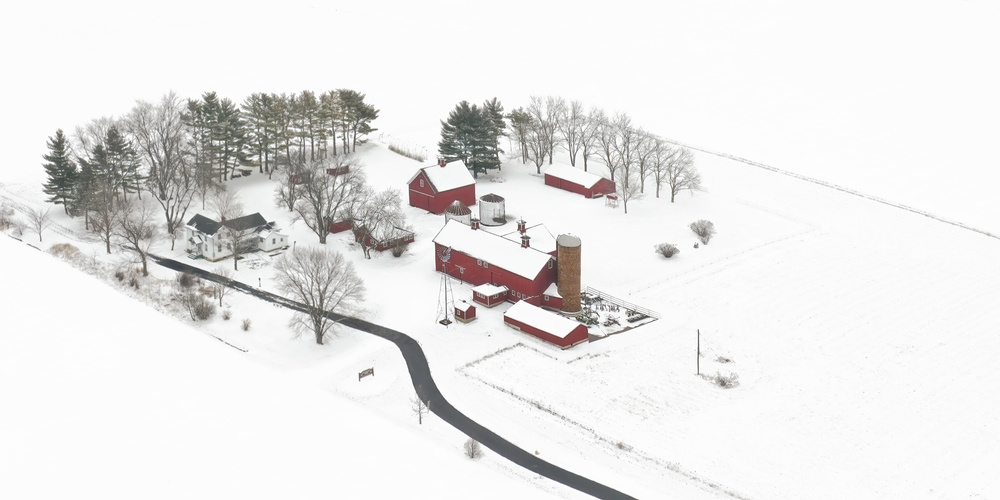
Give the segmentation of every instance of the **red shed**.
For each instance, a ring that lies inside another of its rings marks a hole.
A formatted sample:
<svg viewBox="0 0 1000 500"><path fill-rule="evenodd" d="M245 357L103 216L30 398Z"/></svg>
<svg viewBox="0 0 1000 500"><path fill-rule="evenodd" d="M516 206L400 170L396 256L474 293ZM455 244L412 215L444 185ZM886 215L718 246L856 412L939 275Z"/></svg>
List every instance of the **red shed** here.
<svg viewBox="0 0 1000 500"><path fill-rule="evenodd" d="M455 304L454 313L457 320L467 323L476 319L476 307L463 300L462 300Z"/></svg>
<svg viewBox="0 0 1000 500"><path fill-rule="evenodd" d="M582 324L532 305L524 301L513 304L504 315L504 323L511 327L557 345L565 349L589 340L588 328Z"/></svg>
<svg viewBox="0 0 1000 500"><path fill-rule="evenodd" d="M475 180L463 161L458 160L447 163L442 159L437 165L422 168L408 181L409 189L409 205L437 214L443 213L449 205L458 200L468 207L476 204Z"/></svg>
<svg viewBox="0 0 1000 500"><path fill-rule="evenodd" d="M548 167L544 174L545 184L583 195L588 198L599 197L616 191L616 184L608 179L570 166L559 164L555 164Z"/></svg>

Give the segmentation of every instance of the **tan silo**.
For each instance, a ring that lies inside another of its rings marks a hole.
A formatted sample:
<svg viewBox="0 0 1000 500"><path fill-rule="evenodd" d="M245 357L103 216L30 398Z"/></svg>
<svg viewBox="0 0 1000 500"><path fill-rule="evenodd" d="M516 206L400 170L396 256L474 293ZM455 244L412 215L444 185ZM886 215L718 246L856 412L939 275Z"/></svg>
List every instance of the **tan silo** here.
<svg viewBox="0 0 1000 500"><path fill-rule="evenodd" d="M581 242L578 236L564 234L557 236L557 287L563 302L562 312L567 313L576 313L581 311Z"/></svg>

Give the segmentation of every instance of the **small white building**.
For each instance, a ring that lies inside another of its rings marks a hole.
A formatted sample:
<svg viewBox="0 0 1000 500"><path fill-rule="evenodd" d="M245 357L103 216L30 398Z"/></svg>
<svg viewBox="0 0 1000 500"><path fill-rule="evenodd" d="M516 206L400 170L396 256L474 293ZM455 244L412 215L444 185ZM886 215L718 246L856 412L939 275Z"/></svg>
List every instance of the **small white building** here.
<svg viewBox="0 0 1000 500"><path fill-rule="evenodd" d="M269 223L258 213L219 222L199 214L191 218L185 227L185 250L193 257L202 257L210 261L217 261L233 255L233 244L241 244L242 252L257 251L271 251L288 247L288 237L277 230L274 223Z"/></svg>

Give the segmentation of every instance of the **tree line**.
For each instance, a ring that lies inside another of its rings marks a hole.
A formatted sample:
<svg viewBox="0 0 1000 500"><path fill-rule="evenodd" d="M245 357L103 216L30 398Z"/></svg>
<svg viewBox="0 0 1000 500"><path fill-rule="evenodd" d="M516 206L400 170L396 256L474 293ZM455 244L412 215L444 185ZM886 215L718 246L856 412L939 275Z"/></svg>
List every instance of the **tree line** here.
<svg viewBox="0 0 1000 500"><path fill-rule="evenodd" d="M627 113L618 113L610 116L600 108L586 109L581 101L552 96L532 96L527 107L519 107L504 115L501 103L495 97L479 106L462 100L441 124L441 140L438 145L440 155L449 161L461 158L475 175L494 169L500 170L501 138L508 137L522 164L534 163L538 175L545 163L551 164L557 151L567 153L571 166L576 167L581 158L583 171L588 171L591 162L595 160L604 165L612 181L616 183L627 214L627 202L644 194L647 180L654 186L657 199L665 186L673 203L677 194L685 190L701 189L701 179L694 165L694 155L686 148L674 144L634 124Z"/></svg>
<svg viewBox="0 0 1000 500"><path fill-rule="evenodd" d="M365 101L365 94L349 89L336 89L319 94L306 90L297 94L253 93L239 105L208 91L197 99L183 99L169 92L157 104L139 100L127 114L119 118L100 118L77 128L72 141L60 128L48 141L43 166L47 174L43 189L48 201L62 206L69 216L84 216L85 228L99 234L110 254L112 239L135 204L146 193L160 206L168 235L173 239L183 226L186 214L196 198L200 197L203 209L210 196L224 190L224 183L242 169L255 168L271 176L277 171L353 152L374 129L371 124L378 116L379 110Z"/></svg>

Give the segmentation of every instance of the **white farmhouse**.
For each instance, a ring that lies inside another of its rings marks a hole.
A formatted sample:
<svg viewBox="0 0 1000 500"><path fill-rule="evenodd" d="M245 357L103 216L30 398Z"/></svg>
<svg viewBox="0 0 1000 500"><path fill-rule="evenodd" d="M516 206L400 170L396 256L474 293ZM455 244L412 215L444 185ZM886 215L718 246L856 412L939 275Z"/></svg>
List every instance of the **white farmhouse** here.
<svg viewBox="0 0 1000 500"><path fill-rule="evenodd" d="M233 255L233 244L240 244L243 252L259 250L270 251L288 247L288 237L278 231L273 223L267 223L261 214L257 213L219 222L199 214L191 218L185 227L186 251L193 257L202 257L210 261L217 261Z"/></svg>

